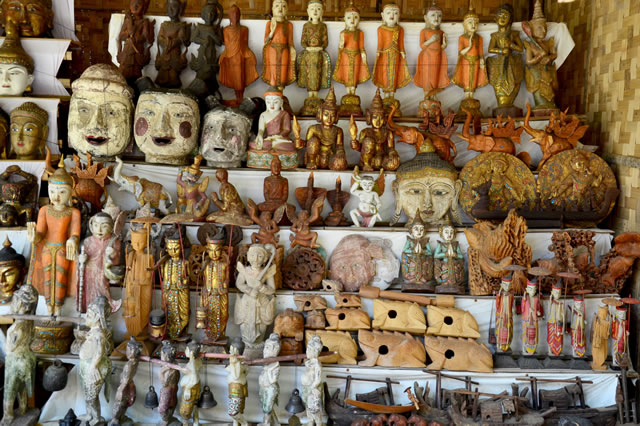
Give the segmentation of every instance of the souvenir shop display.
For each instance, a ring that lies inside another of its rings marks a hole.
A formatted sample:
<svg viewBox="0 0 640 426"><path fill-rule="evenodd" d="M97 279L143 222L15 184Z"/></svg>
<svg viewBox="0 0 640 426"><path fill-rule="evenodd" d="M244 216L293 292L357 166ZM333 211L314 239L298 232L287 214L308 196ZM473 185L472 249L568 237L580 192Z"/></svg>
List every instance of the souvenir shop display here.
<svg viewBox="0 0 640 426"><path fill-rule="evenodd" d="M295 115L293 121L293 129L297 149L305 148L304 162L307 169L321 169L344 170L348 167L344 146L344 137L342 129L336 125L338 121L338 109L334 91L332 86L324 102L317 107L316 119L319 123L309 127L306 136L306 140L300 139L300 127Z"/></svg>
<svg viewBox="0 0 640 426"><path fill-rule="evenodd" d="M0 26L4 28L6 35L12 35L11 27L14 26L17 34L22 37L49 37L54 25L54 14L51 1L43 0L11 0L0 4L0 11L2 12L0 20Z"/></svg>
<svg viewBox="0 0 640 426"><path fill-rule="evenodd" d="M138 79L142 77L142 69L150 62L151 58L150 50L155 40L154 26L155 22L144 17L149 6L149 0L130 0L129 9L125 15L123 23L117 38L117 53L116 57L119 64L119 69L129 85L133 85Z"/></svg>
<svg viewBox="0 0 640 426"><path fill-rule="evenodd" d="M252 219L247 214L244 205L236 189L228 180L228 171L223 168L219 168L216 172L216 178L220 183L219 192L211 192L211 200L219 210L208 215L206 221L239 226L247 226L253 223Z"/></svg>
<svg viewBox="0 0 640 426"><path fill-rule="evenodd" d="M45 147L49 131L48 123L49 117L48 112L32 102L26 102L21 105L10 112L10 149L8 153L8 158L15 158L20 161L27 160L42 160L45 155Z"/></svg>
<svg viewBox="0 0 640 426"><path fill-rule="evenodd" d="M34 80L34 61L24 50L21 43L16 26L12 22L5 29L7 34L0 48L0 75L4 83L0 87L0 96L22 96L32 84ZM1 137L0 141L5 141Z"/></svg>
<svg viewBox="0 0 640 426"><path fill-rule="evenodd" d="M184 12L187 2L178 0L170 0L166 2L166 11L170 20L162 22L157 37L157 44L158 52L155 59L155 67L158 72L155 80L155 84L161 87L172 88L180 88L182 84L180 77L181 72L187 67L187 50L191 42L191 24L180 21L180 17Z"/></svg>
<svg viewBox="0 0 640 426"><path fill-rule="evenodd" d="M488 79L494 90L498 104L497 108L493 112L494 116L522 117L522 110L513 105L519 91L524 74L524 69L521 54L524 48L519 32L512 30L514 10L510 4L502 4L496 11L495 21L498 26L498 31L491 34L488 51L491 55L486 60Z"/></svg>
<svg viewBox="0 0 640 426"><path fill-rule="evenodd" d="M218 76L219 66L219 62L217 54L217 47L224 43L224 37L220 24L223 18L223 6L216 0L207 0L203 5L201 10L200 17L204 22L202 23L198 22L191 28L191 43L198 44L197 55L192 54L189 62L189 66L196 74L194 79L189 85L188 89L197 96L203 98L210 94L215 95L219 93Z"/></svg>
<svg viewBox="0 0 640 426"><path fill-rule="evenodd" d="M436 284L435 293L456 294L463 294L465 291L464 285L465 281L464 258L459 242L455 240L456 234L455 228L450 224L446 224L439 227L439 234L443 241L438 240L435 251L433 253L433 276Z"/></svg>
<svg viewBox="0 0 640 426"><path fill-rule="evenodd" d="M19 253L13 248L8 236L6 236L3 247L0 251L0 304L10 304L14 294L21 286L26 270L26 260L24 256Z"/></svg>
<svg viewBox="0 0 640 426"><path fill-rule="evenodd" d="M197 147L200 124L200 114L197 100L187 91L150 89L140 94L137 101L134 119L134 136L137 147L145 154L145 162L150 163L161 163L175 165L186 165L188 157Z"/></svg>
<svg viewBox="0 0 640 426"><path fill-rule="evenodd" d="M346 94L342 97L338 111L339 116L362 115L362 110L360 104L360 98L356 94L356 89L358 85L367 82L371 77L367 63L367 58L364 39L364 32L359 29L360 15L360 10L351 3L346 8L344 14L345 29L340 32L336 65L333 74L333 79L346 87Z"/></svg>
<svg viewBox="0 0 640 426"><path fill-rule="evenodd" d="M354 226L368 228L374 227L377 221L382 219L379 212L382 206L380 198L384 194L385 184L384 169L381 170L376 180L371 175L360 176L357 165L352 175L352 183L350 193L359 198L358 207L350 211L350 216Z"/></svg>
<svg viewBox="0 0 640 426"><path fill-rule="evenodd" d="M379 89L383 91L385 96L382 102L386 111L393 106L400 110L400 102L394 96L397 90L406 86L410 83L411 77L407 63L404 42L404 28L399 25L400 17L400 7L394 3L388 3L383 6L381 14L382 22L377 31L377 46L376 57L372 75L372 81ZM385 169L393 170L396 168L385 167Z"/></svg>
<svg viewBox="0 0 640 426"><path fill-rule="evenodd" d="M11 165L4 170L0 175L0 201L2 205L0 208L0 223L1 227L16 226L34 220L37 206L38 190L38 179L34 175L23 170L18 165Z"/></svg>
<svg viewBox="0 0 640 426"><path fill-rule="evenodd" d="M418 115L425 117L435 116L440 108L441 103L436 99L436 94L449 86L450 82L447 72L448 66L448 59L445 50L448 43L447 35L440 27L442 20L442 9L436 5L435 0L426 9L424 16L425 26L420 32L420 51L416 66L416 73L413 79L415 85L422 88L424 92L424 100L420 102Z"/></svg>
<svg viewBox="0 0 640 426"><path fill-rule="evenodd" d="M249 148L247 154L247 167L258 168L269 168L273 160L278 157L281 163L281 167L285 169L290 169L298 167L298 155L294 143L289 136L291 132L291 115L283 108L284 104L283 93L278 89L265 92L265 96L266 110L260 116L258 126L258 132L254 141L249 143Z"/></svg>
<svg viewBox="0 0 640 426"><path fill-rule="evenodd" d="M116 165L113 171L113 176L112 181L118 185L120 191L125 191L131 193L136 199L140 207L148 206L152 209L157 210L163 214L169 214L169 209L172 205L172 199L171 195L162 185L137 176L129 176L122 174L124 163L119 157L116 157Z"/></svg>
<svg viewBox="0 0 640 426"><path fill-rule="evenodd" d="M251 131L251 122L250 117L235 108L229 108L217 107L206 113L203 119L202 130L202 134L200 140L200 153L206 161L208 166L219 168L239 168L246 155L247 147Z"/></svg>
<svg viewBox="0 0 640 426"><path fill-rule="evenodd" d="M282 92L286 86L292 84L296 79L295 69L296 61L296 52L293 37L293 24L287 19L288 5L287 0L272 0L271 11L272 16L270 21L265 24L265 31L263 53L263 67L261 75L262 80L268 85Z"/></svg>

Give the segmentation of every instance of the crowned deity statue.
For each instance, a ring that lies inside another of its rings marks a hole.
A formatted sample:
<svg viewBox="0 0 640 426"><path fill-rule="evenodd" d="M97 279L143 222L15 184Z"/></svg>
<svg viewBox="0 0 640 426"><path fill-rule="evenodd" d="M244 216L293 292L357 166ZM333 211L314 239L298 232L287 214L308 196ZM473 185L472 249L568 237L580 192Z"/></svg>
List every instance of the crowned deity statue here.
<svg viewBox="0 0 640 426"><path fill-rule="evenodd" d="M164 301L167 312L167 332L169 339L174 340L178 339L186 329L189 323L190 309L190 291L189 287L190 267L189 263L184 257L181 236L170 236L165 239L165 246L167 254L161 258L158 264L160 270Z"/></svg>
<svg viewBox="0 0 640 426"><path fill-rule="evenodd" d="M32 84L34 80L34 74L35 68L34 61L26 52L23 48L20 39L14 26L10 24L4 41L0 47L0 79L2 83L0 86L0 96L22 96ZM0 142L4 142L4 138L0 138Z"/></svg>
<svg viewBox="0 0 640 426"><path fill-rule="evenodd" d="M10 112L10 148L7 156L9 159L26 160L42 160L45 156L46 144L49 132L49 128L48 124L49 116L48 112L33 102L26 102L21 105Z"/></svg>
<svg viewBox="0 0 640 426"><path fill-rule="evenodd" d="M205 329L206 338L210 342L215 342L224 337L229 313L228 293L230 274L230 268L228 256L224 249L224 240L216 236L212 236L207 239L206 251L207 255L202 267L204 280L200 303L204 310L206 328Z"/></svg>

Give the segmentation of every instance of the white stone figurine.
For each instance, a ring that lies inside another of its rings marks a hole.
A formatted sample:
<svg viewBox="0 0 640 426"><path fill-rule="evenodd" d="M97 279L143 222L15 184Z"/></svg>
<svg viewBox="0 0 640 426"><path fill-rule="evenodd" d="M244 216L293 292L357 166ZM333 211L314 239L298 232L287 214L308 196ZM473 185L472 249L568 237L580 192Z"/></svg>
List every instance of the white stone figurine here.
<svg viewBox="0 0 640 426"><path fill-rule="evenodd" d="M244 416L245 401L248 394L247 376L248 372L248 366L241 363L238 357L239 351L237 347L233 345L230 348L230 353L229 364L225 369L228 373L227 377L229 398L227 412L230 417L232 417L234 426L249 426Z"/></svg>
<svg viewBox="0 0 640 426"><path fill-rule="evenodd" d="M384 190L384 174L382 170L377 180L374 180L372 176L360 176L356 167L353 174L353 183L349 192L359 198L358 207L350 211L350 216L355 227L373 227L377 221L382 220L379 211L382 205L380 198Z"/></svg>
<svg viewBox="0 0 640 426"><path fill-rule="evenodd" d="M302 389L302 398L306 408L307 426L323 426L324 406L322 372L322 364L319 360L318 357L322 350L323 346L321 339L318 335L314 335L309 341L306 351L307 359L305 362L305 369L301 379Z"/></svg>
<svg viewBox="0 0 640 426"><path fill-rule="evenodd" d="M280 373L280 363L277 361L264 365L259 377L259 396L264 416L264 420L258 426L278 426L280 423L274 410L277 406L280 390L278 381ZM263 358L272 358L278 356L281 348L280 337L277 333L272 333L265 343L263 354Z"/></svg>

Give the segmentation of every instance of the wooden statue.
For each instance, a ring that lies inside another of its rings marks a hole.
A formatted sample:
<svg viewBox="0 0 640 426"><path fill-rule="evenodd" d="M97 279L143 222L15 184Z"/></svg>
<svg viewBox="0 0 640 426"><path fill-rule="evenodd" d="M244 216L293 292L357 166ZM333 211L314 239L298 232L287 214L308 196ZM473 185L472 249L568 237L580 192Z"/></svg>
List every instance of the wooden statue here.
<svg viewBox="0 0 640 426"><path fill-rule="evenodd" d="M316 243L318 235L318 232L312 232L310 227L313 222L317 221L321 216L322 209L324 204L324 193L320 197L314 200L309 211L305 210L301 210L294 216L290 216L289 219L292 223L291 230L291 234L289 238L291 242L290 248L292 249L297 246L313 249L321 247Z"/></svg>
<svg viewBox="0 0 640 426"><path fill-rule="evenodd" d="M333 75L333 79L338 82L345 85L347 93L342 97L340 106L338 112L340 116L362 115L362 110L360 106L360 99L356 94L356 89L357 85L368 81L371 77L368 67L364 38L364 32L358 28L360 20L360 12L351 2L344 12L345 29L341 31L339 39L337 61Z"/></svg>
<svg viewBox="0 0 640 426"><path fill-rule="evenodd" d="M425 28L420 31L420 46L421 52L419 53L416 68L416 73L413 79L415 85L422 88L424 92L424 99L419 106L419 116L427 117L434 115L434 112L440 108L440 103L436 98L436 94L449 86L450 82L447 72L448 66L448 59L445 51L448 42L446 33L439 28L442 20L442 9L435 4L435 0L433 0L432 4L426 9L424 17L425 23Z"/></svg>
<svg viewBox="0 0 640 426"><path fill-rule="evenodd" d="M264 365L258 379L259 389L259 398L264 416L261 426L279 426L280 424L275 409L277 406L280 390L279 382L280 368L280 362L276 361ZM281 348L280 337L277 333L272 333L265 343L263 354L263 358L273 358L279 356Z"/></svg>
<svg viewBox="0 0 640 426"><path fill-rule="evenodd" d="M11 131L9 132L10 146L8 154L8 158L15 158L18 160L40 160L45 156L46 144L49 132L48 122L49 118L48 112L32 102L26 102L21 105L13 109L10 113L10 127Z"/></svg>
<svg viewBox="0 0 640 426"><path fill-rule="evenodd" d="M434 306L430 306L427 310L427 322L429 326L425 333L428 335L458 337L478 339L480 335L477 322L473 315L467 311L462 309Z"/></svg>
<svg viewBox="0 0 640 426"><path fill-rule="evenodd" d="M186 367L187 371L183 375L179 383L182 392L179 412L182 419L183 423L188 425L191 418L193 417L194 425L199 425L199 416L197 403L200 397L201 391L201 384L199 375L202 369L202 361L199 357L201 348L197 342L192 341L187 344L185 351L185 355L188 359Z"/></svg>
<svg viewBox="0 0 640 426"><path fill-rule="evenodd" d="M352 175L352 185L350 191L351 194L357 196L359 199L358 207L350 211L350 216L353 222L354 226L367 228L374 226L377 221L382 219L379 213L382 204L380 198L384 194L385 184L384 170L381 169L378 177L375 181L371 175L360 176L357 165Z"/></svg>
<svg viewBox="0 0 640 426"><path fill-rule="evenodd" d="M327 330L352 331L356 331L360 329L371 329L371 324L369 315L361 309L345 308L330 308L325 311L325 315L328 323Z"/></svg>
<svg viewBox="0 0 640 426"><path fill-rule="evenodd" d="M408 333L390 332L358 330L358 341L361 349L364 353L366 358L364 361L360 361L358 365L370 367L375 366L394 367L425 368L426 356L425 349L421 342Z"/></svg>
<svg viewBox="0 0 640 426"><path fill-rule="evenodd" d="M168 340L163 340L160 355L161 360L167 364L163 366L160 373L162 380L162 389L160 393L158 411L161 416L160 426L168 426L177 419L173 416L178 400L178 384L180 380L180 371L169 365L175 363L176 357L176 347Z"/></svg>
<svg viewBox="0 0 640 426"><path fill-rule="evenodd" d="M38 180L34 175L22 170L18 165L9 165L0 176L0 200L7 213L10 209L16 215L8 215L3 219L0 213L0 226L4 227L11 226L18 226L34 219L37 207L38 191L39 189L37 184ZM16 218L13 222L9 217ZM0 133L0 141L2 141L2 136ZM9 126L7 122L7 131ZM1 119L0 126L2 126Z"/></svg>
<svg viewBox="0 0 640 426"><path fill-rule="evenodd" d="M342 190L342 183L339 175L336 179L336 188L327 192L327 200L332 209L328 216L324 220L325 225L337 227L338 226L347 226L349 223L343 212L344 208L347 204L351 196L350 193Z"/></svg>
<svg viewBox="0 0 640 426"><path fill-rule="evenodd" d="M547 23L543 11L541 0L535 0L533 15L530 21L522 23L522 29L528 37L524 42L526 53L525 79L527 90L533 94L535 103L535 115L548 115L552 111L557 110L555 103L555 92L558 88L557 71L554 62L557 57L554 37L546 39L547 29Z"/></svg>
<svg viewBox="0 0 640 426"><path fill-rule="evenodd" d="M288 179L281 175L281 163L279 159L274 158L270 165L271 175L264 179L263 188L264 202L257 205L260 212L266 211L271 212L274 218L278 208L284 205L287 212L287 217L295 212L295 206L288 204L289 188L288 183ZM281 221L276 221L277 224L282 224Z"/></svg>
<svg viewBox="0 0 640 426"><path fill-rule="evenodd" d="M26 270L26 260L24 256L17 252L13 248L8 236L6 235L3 247L0 251L0 305L6 304L10 303L16 290L22 285Z"/></svg>
<svg viewBox="0 0 640 426"><path fill-rule="evenodd" d="M483 38L477 33L479 22L479 17L473 9L473 4L470 3L468 12L463 17L464 34L459 37L458 42L458 61L453 75L451 81L464 90L464 98L460 105L460 111L467 110L472 111L474 116L480 116L480 102L473 98L475 90L488 84L488 79L485 67L483 44Z"/></svg>
<svg viewBox="0 0 640 426"><path fill-rule="evenodd" d="M192 215L197 220L201 220L206 216L210 202L205 193L209 184L209 176L205 177L201 182L198 182L203 173L200 167L202 160L202 156L197 154L191 166L181 168L177 177L177 198L176 213L184 213Z"/></svg>
<svg viewBox="0 0 640 426"><path fill-rule="evenodd" d="M269 210L259 211L258 207L252 199L248 199L247 208L250 217L251 217L255 224L259 225L259 232L251 234L251 240L252 244L272 244L277 246L279 241L279 237L277 234L280 230L278 223L283 217L273 217L274 212ZM277 210L281 215L284 214L284 207Z"/></svg>
<svg viewBox="0 0 640 426"><path fill-rule="evenodd" d="M360 160L359 165L363 171L371 171L380 169L391 170L396 170L400 165L400 158L395 148L395 140L392 132L386 125L384 105L378 89L366 114L366 121L370 128L366 128L361 131L358 139L358 130L352 115L350 120L349 129L351 140L350 144L352 149L360 152Z"/></svg>
<svg viewBox="0 0 640 426"><path fill-rule="evenodd" d="M300 295L294 295L294 301L299 311L305 312L309 311L318 310L323 310L327 309L327 301L322 296Z"/></svg>
<svg viewBox="0 0 640 426"><path fill-rule="evenodd" d="M256 68L257 61L255 55L248 46L249 31L247 27L240 24L241 14L241 10L235 3L229 8L228 13L230 24L224 28L223 33L225 49L219 58L220 70L219 79L221 84L233 89L235 93L235 99L228 103L232 106L237 106L242 102L245 88L259 78Z"/></svg>
<svg viewBox="0 0 640 426"><path fill-rule="evenodd" d="M521 306L522 326L522 354L526 356L529 355L535 355L539 339L539 335L538 322L539 318L544 316L544 312L540 297L537 293L538 289L538 285L536 281L527 281L526 291L522 298Z"/></svg>
<svg viewBox="0 0 640 426"><path fill-rule="evenodd" d="M326 272L326 263L324 258L320 253L322 250L320 245L315 242L317 238L317 232L310 232L309 223L309 218L305 211L301 211L293 221L292 230L295 234L290 234L291 245L292 249L288 253L284 260L282 268L283 278L283 285L294 290L314 290L320 287L325 276ZM319 217L319 214L311 217Z"/></svg>
<svg viewBox="0 0 640 426"><path fill-rule="evenodd" d="M216 236L210 236L207 240L206 251L207 249L207 258L203 264L203 274L204 280L200 304L204 309L206 321L205 333L207 343L215 342L224 337L229 313L228 293L230 274L230 268L228 256L225 251L224 240Z"/></svg>
<svg viewBox="0 0 640 426"><path fill-rule="evenodd" d="M33 285L39 293L44 295L49 315L59 315L66 296L75 296L77 290L76 279L76 261L81 232L81 211L70 206L74 182L63 166L54 171L49 162L47 162L48 182L48 192L50 204L40 208L37 222L27 222L27 236L32 245L33 249L28 278L28 283Z"/></svg>
<svg viewBox="0 0 640 426"><path fill-rule="evenodd" d="M223 6L216 0L208 0L203 5L200 16L205 23L199 23L195 25L191 34L191 42L199 45L197 55L191 55L191 59L189 63L190 68L196 73L196 76L189 86L190 91L202 98L209 94L219 94L219 88L217 76L219 70L217 54L217 46L223 45L223 34L220 24L223 17Z"/></svg>
<svg viewBox="0 0 640 426"><path fill-rule="evenodd" d="M253 224L252 220L246 213L244 205L235 187L228 180L228 171L223 168L216 169L216 178L220 183L219 194L215 192L211 192L211 199L219 210L208 215L206 221L220 223L229 225L246 226Z"/></svg>
<svg viewBox="0 0 640 426"><path fill-rule="evenodd" d="M157 39L158 52L155 59L155 66L158 71L155 82L159 87L176 88L180 88L182 84L180 78L180 74L187 66L187 51L191 41L191 26L189 23L180 21L180 17L183 13L187 3L180 0L168 0L166 3L167 14L171 20L162 22Z"/></svg>
<svg viewBox="0 0 640 426"><path fill-rule="evenodd" d="M629 323L627 316L627 306L622 305L616 307L611 326L611 338L613 339L612 352L612 366L619 367L630 368L630 364L628 349Z"/></svg>
<svg viewBox="0 0 640 426"><path fill-rule="evenodd" d="M571 314L571 320L569 330L570 330L571 338L572 356L575 358L583 358L586 354L586 319L584 295L575 295L573 305L568 308Z"/></svg>
<svg viewBox="0 0 640 426"><path fill-rule="evenodd" d="M303 50L298 57L296 65L297 73L297 86L308 90L308 95L300 112L304 116L312 116L316 114L322 102L318 97L318 90L329 88L331 79L331 59L325 50L328 45L328 32L326 24L322 22L324 6L321 0L310 0L307 4L308 21L303 26L301 43Z"/></svg>
<svg viewBox="0 0 640 426"><path fill-rule="evenodd" d="M247 382L248 366L241 363L237 346L231 345L229 352L230 354L229 363L225 369L228 373L227 377L229 401L228 400L227 414L232 417L234 426L247 426L248 424L244 417L245 400L248 396L248 386Z"/></svg>
<svg viewBox="0 0 640 426"><path fill-rule="evenodd" d="M332 292L337 294L345 289L341 282L333 280L327 279L323 279L322 282L322 289L323 291L331 293ZM340 303L339 301L338 304ZM335 306L338 307L340 306Z"/></svg>
<svg viewBox="0 0 640 426"><path fill-rule="evenodd" d="M86 165L83 165L79 156L73 154L73 159L75 167L69 171L74 180L74 196L78 198L83 202L89 205L91 213L95 213L101 210L105 199L106 189L105 187L108 183L107 179L112 170L112 166L105 167L104 162L93 162L92 155L87 152L86 159Z"/></svg>
<svg viewBox="0 0 640 426"><path fill-rule="evenodd" d="M564 302L560 300L562 293L562 282L558 282L553 285L549 301L548 315L546 327L547 329L547 347L549 356L559 356L562 354L564 333L565 331L565 309Z"/></svg>
<svg viewBox="0 0 640 426"><path fill-rule="evenodd" d="M308 421L306 424L312 426L322 426L324 413L324 391L322 371L322 363L318 358L323 348L323 343L319 336L315 335L310 337L306 351L305 369L301 377L302 391L302 397L306 410L306 414Z"/></svg>
<svg viewBox="0 0 640 426"><path fill-rule="evenodd" d="M512 155L516 155L516 149L515 144L520 144L520 136L524 129L523 127L515 127L515 120L509 116L506 122L502 122L502 116L498 116L495 122L490 119L487 129L483 130L481 134L470 134L470 125L472 118L472 112L465 108L466 120L464 124L462 134L458 134L458 136L469 143L468 149L480 152L504 152ZM530 163L530 158L528 152L523 152L517 156L526 164Z"/></svg>
<svg viewBox="0 0 640 426"><path fill-rule="evenodd" d="M78 312L85 313L87 307L96 297L101 295L106 297L113 312L119 311L122 301L111 299L110 284L120 284L124 276L120 273L115 271L116 267L120 267L121 242L118 233L114 234L114 220L109 214L101 212L91 217L89 224L91 235L83 240L78 258L79 265L78 270ZM111 268L107 268L110 264Z"/></svg>
<svg viewBox="0 0 640 426"><path fill-rule="evenodd" d="M588 125L582 125L577 115L572 115L570 119L566 113L566 111L552 112L549 119L549 122L544 129L535 129L530 126L531 108L527 102L527 112L524 122L523 127L531 137L531 141L537 143L542 151L542 158L536 169L540 170L551 157L558 153L576 148L580 140L584 135L588 129Z"/></svg>
<svg viewBox="0 0 640 426"><path fill-rule="evenodd" d="M110 357L110 351L113 347L108 336L109 331L107 322L111 313L111 309L107 300L104 296L99 296L88 306L85 320L85 324L89 330L79 352L78 372L86 403L87 417L87 424L99 424L104 420L101 416L101 406L99 398L100 390L104 387L104 396L108 403L110 396L110 387L112 368L112 363Z"/></svg>
<svg viewBox="0 0 640 426"><path fill-rule="evenodd" d="M395 105L397 109L401 108L398 100L394 99L395 92L400 88L405 87L411 80L404 45L404 29L399 25L400 15L400 9L398 5L394 3L388 3L384 5L381 13L383 24L378 27L377 34L378 38L376 58L373 70L372 81L378 88L385 92L385 97L384 101L385 109ZM388 170L394 170L393 168L383 167Z"/></svg>
<svg viewBox="0 0 640 426"><path fill-rule="evenodd" d="M611 316L609 310L609 306L605 304L600 304L597 311L594 315L591 326L591 332L592 360L591 367L595 370L606 370L606 366L605 362L608 355L608 351L609 339L611 331Z"/></svg>
<svg viewBox="0 0 640 426"><path fill-rule="evenodd" d="M171 195L162 185L137 176L126 176L121 173L124 163L119 157L116 157L116 165L114 169L112 181L119 186L119 190L129 192L134 196L141 207L149 204L150 208L156 209L165 215L169 214L169 208L172 203Z"/></svg>
<svg viewBox="0 0 640 426"><path fill-rule="evenodd" d="M297 188L295 190L295 196L301 208L311 215L313 203L320 198L325 198L327 193L327 189L314 186L314 176L312 171L309 175L306 186ZM310 224L315 226L323 224L322 218L320 217Z"/></svg>
<svg viewBox="0 0 640 426"><path fill-rule="evenodd" d="M429 241L429 237L425 237L425 225L417 211L414 219L409 228L409 233L402 251L401 264L401 276L403 280L403 290L408 290L424 292L430 292L434 290L433 282L433 253Z"/></svg>
<svg viewBox="0 0 640 426"><path fill-rule="evenodd" d="M263 52L263 70L261 76L262 80L268 85L283 91L286 86L294 82L296 78L295 74L296 52L293 39L293 25L287 18L288 5L286 0L273 0L272 5L272 17L265 27L265 36Z"/></svg>
<svg viewBox="0 0 640 426"><path fill-rule="evenodd" d="M336 303L336 308L361 308L362 304L360 296L353 294L344 293L336 292L334 296Z"/></svg>
<svg viewBox="0 0 640 426"><path fill-rule="evenodd" d="M293 131L295 136L297 149L306 148L304 158L305 167L308 169L321 169L344 170L348 167L344 146L344 137L342 128L336 125L338 121L338 110L333 88L332 86L324 102L317 108L316 119L319 123L310 126L307 131L306 137L306 141L300 138L300 127L295 115L293 121Z"/></svg>
<svg viewBox="0 0 640 426"><path fill-rule="evenodd" d="M512 271L509 274L502 277L499 290L496 295L495 333L496 343L496 347L498 351L503 353L511 351L511 344L513 337L513 324L514 294L511 288L512 276Z"/></svg>
<svg viewBox="0 0 640 426"><path fill-rule="evenodd" d="M275 247L271 245L262 246L258 244L250 245L247 255L249 266L245 267L242 263L238 262L237 267L236 287L242 294L237 297L234 312L234 322L240 326L242 339L245 344L245 356L250 355L257 351L262 351L262 344L268 326L272 324L275 318L275 290L274 275L277 267L273 262L275 255Z"/></svg>
<svg viewBox="0 0 640 426"><path fill-rule="evenodd" d="M328 351L337 353L321 357L320 361L325 364L356 365L357 363L356 359L358 350L358 346L349 332L344 331L305 330L305 339L308 344L313 336L319 336L322 342L323 347L326 347Z"/></svg>
<svg viewBox="0 0 640 426"><path fill-rule="evenodd" d="M288 307L285 311L278 314L275 319L274 328L274 333L277 333L280 337L293 338L299 341L302 341L304 337L304 318L302 314Z"/></svg>
<svg viewBox="0 0 640 426"><path fill-rule="evenodd" d="M493 359L490 351L486 346L471 339L444 337L426 336L424 341L427 354L432 361L426 368L436 370L468 371L484 373L491 373L493 370Z"/></svg>
<svg viewBox="0 0 640 426"><path fill-rule="evenodd" d="M40 409L28 409L28 398L33 398L36 376L36 358L30 347L31 340L34 334L33 321L25 319L16 319L7 331L4 348L5 354L5 364L3 398L3 416L0 424L4 425L21 424L36 424L40 413ZM31 315L35 314L38 301L38 292L29 284L24 284L13 295L11 303L11 313L17 315ZM17 399L18 405L17 413L14 407Z"/></svg>
<svg viewBox="0 0 640 426"><path fill-rule="evenodd" d="M145 334L152 303L152 280L154 261L149 244L149 228L143 228L138 230L131 230L131 248L127 247L125 256L126 262L126 270L124 282L124 292L122 300L124 321L129 335L136 337Z"/></svg>
<svg viewBox="0 0 640 426"><path fill-rule="evenodd" d="M514 11L513 6L509 4L503 4L497 9L495 20L498 26L498 31L491 34L488 52L495 55L487 57L487 70L489 82L493 87L499 105L493 112L494 116L504 115L512 117L522 117L522 110L513 105L520 89L524 71L521 55L524 49L518 30L513 32L512 27Z"/></svg>
<svg viewBox="0 0 640 426"><path fill-rule="evenodd" d="M174 235L165 238L165 246L167 253L159 260L158 265L160 269L163 291L164 304L167 314L167 325L166 329L168 337L172 340L177 340L188 326L190 315L190 292L189 264L184 257L182 236Z"/></svg>
<svg viewBox="0 0 640 426"><path fill-rule="evenodd" d="M155 40L154 29L155 21L144 17L149 5L149 0L131 0L117 39L117 58L120 70L130 86L139 78L142 77L142 69L150 62L150 50Z"/></svg>
<svg viewBox="0 0 640 426"><path fill-rule="evenodd" d="M118 426L126 421L131 421L125 414L127 408L133 404L136 398L136 388L134 378L138 367L139 357L142 351L142 344L137 341L132 336L126 345L126 353L127 361L122 371L120 378L120 383L117 389L113 406L111 426Z"/></svg>
<svg viewBox="0 0 640 426"><path fill-rule="evenodd" d="M413 303L380 299L373 300L373 328L381 330L407 332L413 334L424 334L426 331L426 321L424 313L422 309L417 303Z"/></svg>
<svg viewBox="0 0 640 426"><path fill-rule="evenodd" d="M435 288L436 293L460 294L464 293L464 283L465 279L464 258L459 242L455 240L456 229L450 224L439 226L439 233L443 241L439 240L433 255L434 269L434 278L437 284Z"/></svg>

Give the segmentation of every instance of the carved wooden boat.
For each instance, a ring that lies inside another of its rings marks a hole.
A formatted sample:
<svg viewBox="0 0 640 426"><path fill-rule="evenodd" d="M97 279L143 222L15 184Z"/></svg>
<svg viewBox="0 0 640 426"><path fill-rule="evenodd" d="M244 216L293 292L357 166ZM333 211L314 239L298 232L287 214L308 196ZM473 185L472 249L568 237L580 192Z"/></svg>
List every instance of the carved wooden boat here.
<svg viewBox="0 0 640 426"><path fill-rule="evenodd" d="M345 399L344 403L346 404L355 406L376 414L385 414L404 413L408 413L416 409L414 405L412 404L405 406L396 406L398 405L390 406L377 404L360 401L349 399Z"/></svg>

